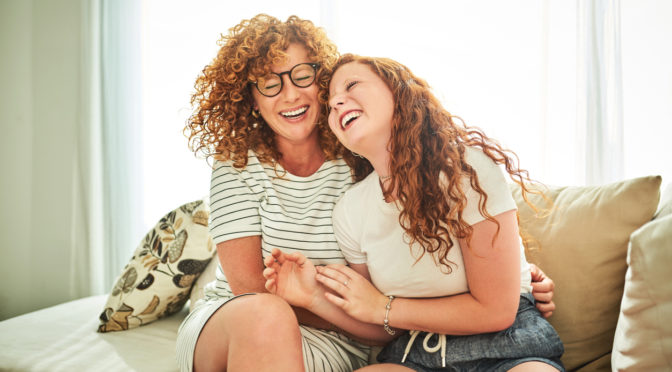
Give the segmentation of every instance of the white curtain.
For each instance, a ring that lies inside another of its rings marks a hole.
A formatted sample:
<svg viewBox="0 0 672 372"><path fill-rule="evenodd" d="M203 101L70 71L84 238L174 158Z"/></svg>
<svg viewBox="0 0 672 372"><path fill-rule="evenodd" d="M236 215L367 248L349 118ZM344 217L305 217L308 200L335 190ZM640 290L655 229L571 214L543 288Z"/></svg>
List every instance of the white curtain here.
<svg viewBox="0 0 672 372"><path fill-rule="evenodd" d="M577 124L580 129L583 158L580 163L585 165L585 184L600 184L622 180L624 175L623 116L623 103L620 34L620 2L616 0L579 0L577 16L579 22L578 45L578 74Z"/></svg>
<svg viewBox="0 0 672 372"><path fill-rule="evenodd" d="M73 210L71 260L72 269L70 270L69 281L74 298L103 293L109 289L109 283L105 281L104 270L104 230L103 223L104 219L102 183L103 175L102 167L101 104L101 75L100 38L101 10L99 1L82 1L81 16L82 42L79 86L81 90L77 131L77 144L74 155Z"/></svg>
<svg viewBox="0 0 672 372"><path fill-rule="evenodd" d="M130 258L133 251L143 235L142 217L143 211L142 196L142 163L143 147L141 121L142 117L141 50L140 38L141 30L141 2L133 0L101 0L101 84L102 106L101 112L102 168L103 252L104 284L109 288L112 282Z"/></svg>
<svg viewBox="0 0 672 372"><path fill-rule="evenodd" d="M135 1L90 0L82 2L82 64L80 84L82 90L80 112L81 121L78 130L78 145L76 149L76 179L74 183L74 209L72 257L74 270L70 270L70 283L78 297L108 292L142 236L142 197L141 84L140 43L139 38L141 5Z"/></svg>
<svg viewBox="0 0 672 372"><path fill-rule="evenodd" d="M139 166L141 162L140 88L139 36L141 3L133 1L83 0L5 0L0 3L0 97L0 119L3 131L0 141L3 161L0 166L2 192L0 215L0 279L6 284L0 293L0 320L51 305L93 294L106 293L142 236L141 218L142 210Z"/></svg>

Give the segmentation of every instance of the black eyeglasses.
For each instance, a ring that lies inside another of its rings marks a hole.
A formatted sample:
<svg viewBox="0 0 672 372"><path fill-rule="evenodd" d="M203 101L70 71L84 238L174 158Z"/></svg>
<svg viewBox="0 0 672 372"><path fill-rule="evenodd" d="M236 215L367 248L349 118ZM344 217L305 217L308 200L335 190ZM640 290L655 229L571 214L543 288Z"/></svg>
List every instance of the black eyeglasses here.
<svg viewBox="0 0 672 372"><path fill-rule="evenodd" d="M272 73L254 83L259 93L267 97L273 97L279 94L283 87L283 82L282 75L288 74L292 83L298 87L304 88L309 86L314 82L319 64L315 63L302 63L294 66L291 70L279 73Z"/></svg>

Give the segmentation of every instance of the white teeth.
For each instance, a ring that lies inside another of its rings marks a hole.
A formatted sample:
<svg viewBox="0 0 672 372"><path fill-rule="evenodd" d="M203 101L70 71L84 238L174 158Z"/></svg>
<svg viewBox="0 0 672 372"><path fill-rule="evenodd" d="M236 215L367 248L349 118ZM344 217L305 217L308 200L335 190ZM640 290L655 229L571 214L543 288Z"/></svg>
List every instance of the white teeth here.
<svg viewBox="0 0 672 372"><path fill-rule="evenodd" d="M361 112L351 112L347 114L346 114L341 121L341 125L344 129L348 123L352 120L360 116L361 116Z"/></svg>
<svg viewBox="0 0 672 372"><path fill-rule="evenodd" d="M286 117L293 117L298 116L304 113L308 108L308 106L304 106L302 107L292 111L281 112L281 116L282 115Z"/></svg>

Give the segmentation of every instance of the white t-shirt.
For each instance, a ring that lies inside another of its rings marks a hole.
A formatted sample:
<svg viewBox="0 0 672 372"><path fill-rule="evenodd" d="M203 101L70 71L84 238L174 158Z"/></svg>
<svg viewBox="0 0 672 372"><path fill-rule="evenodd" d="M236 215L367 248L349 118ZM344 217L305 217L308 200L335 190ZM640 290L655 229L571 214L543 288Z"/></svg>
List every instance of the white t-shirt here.
<svg viewBox="0 0 672 372"><path fill-rule="evenodd" d="M421 251L417 243L411 249L408 244L409 240L399 222L399 208L397 203L385 203L379 181L378 175L374 172L365 179L351 187L337 204L334 210L334 229L337 239L345 257L348 262L358 264L366 263L374 285L384 294L405 297L439 297L469 292L460 245L456 239L447 257L451 264L452 273L446 274L446 267L438 266L432 254L424 254L416 264ZM517 208L507 184L503 172L498 166L478 148L467 148L465 155L466 160L474 169L478 175L481 188L487 193L488 198L485 209L494 216ZM468 200L463 215L464 220L471 225L485 220L478 210L478 203L480 196L466 181L462 184ZM531 293L531 280L529 266L525 258L522 240L520 246L521 280L521 293Z"/></svg>
<svg viewBox="0 0 672 372"><path fill-rule="evenodd" d="M307 177L299 177L284 171L278 163L277 169L282 178L278 178L272 165L262 164L251 150L248 155L248 165L243 169L234 168L231 162L216 162L212 174L210 196L210 232L215 244L237 238L259 235L262 237L262 256L267 256L273 248L278 248L287 253L300 252L317 265L336 264L346 264L333 232L332 214L335 203L352 183L351 169L342 159L326 162L313 174ZM204 290L206 300L232 296L231 289L219 264L215 281L207 285Z"/></svg>

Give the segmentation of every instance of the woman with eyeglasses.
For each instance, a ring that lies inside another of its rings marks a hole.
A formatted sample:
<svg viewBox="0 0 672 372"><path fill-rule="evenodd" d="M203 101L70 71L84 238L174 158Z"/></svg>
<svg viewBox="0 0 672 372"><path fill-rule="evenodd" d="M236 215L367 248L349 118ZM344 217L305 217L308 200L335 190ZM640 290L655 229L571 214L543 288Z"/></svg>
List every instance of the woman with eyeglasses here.
<svg viewBox="0 0 672 372"><path fill-rule="evenodd" d="M267 292L263 275L263 259L275 248L287 253L300 252L316 265L346 264L334 235L331 216L336 201L353 182L351 169L344 159L353 160L354 155L342 147L327 125L327 99L330 74L339 57L336 47L321 30L308 21L292 16L284 22L263 14L240 23L222 38L218 54L197 79L192 103L195 109L185 129L192 150L214 160L210 196L210 231L217 248L218 266L215 280L205 288L205 298L197 303L178 331L177 358L182 371L349 371L367 365L369 347L330 323L303 308L291 306L280 297ZM545 297L548 314L552 311L552 281L540 273L539 295ZM368 343L384 343L391 337L375 337L379 332L373 327L370 336L359 339Z"/></svg>

